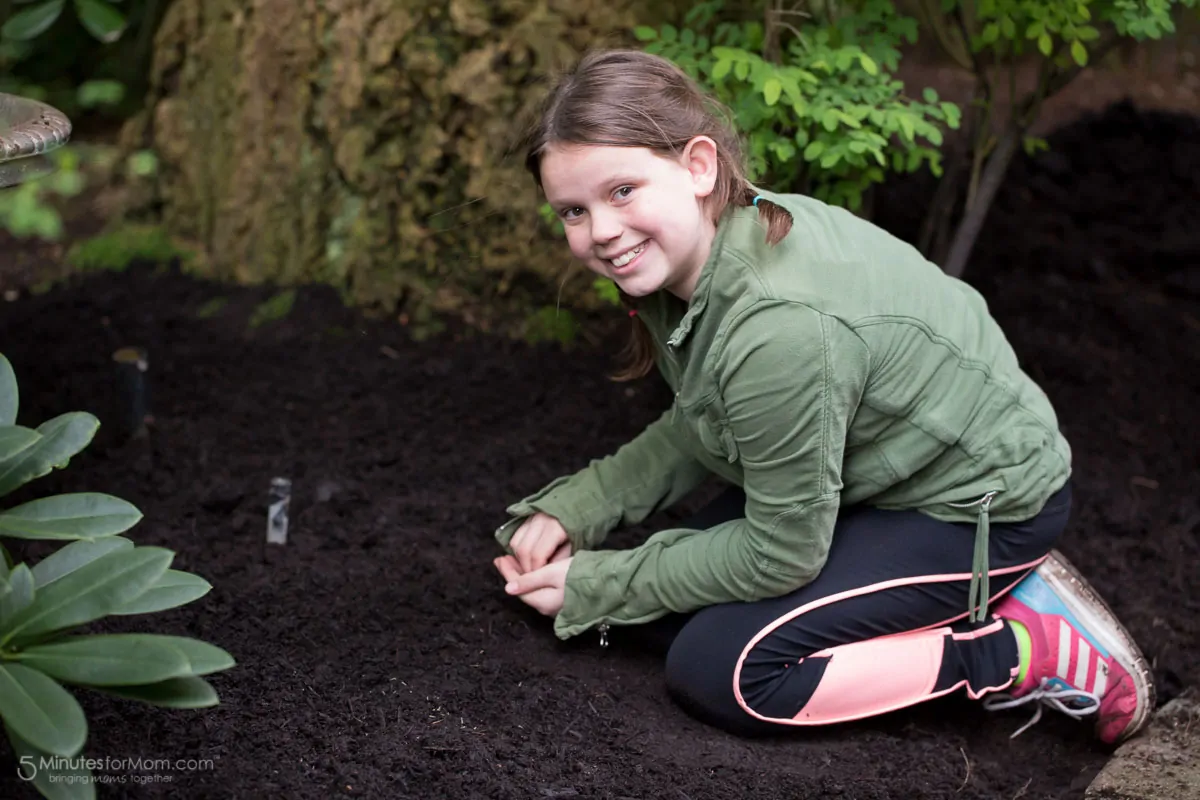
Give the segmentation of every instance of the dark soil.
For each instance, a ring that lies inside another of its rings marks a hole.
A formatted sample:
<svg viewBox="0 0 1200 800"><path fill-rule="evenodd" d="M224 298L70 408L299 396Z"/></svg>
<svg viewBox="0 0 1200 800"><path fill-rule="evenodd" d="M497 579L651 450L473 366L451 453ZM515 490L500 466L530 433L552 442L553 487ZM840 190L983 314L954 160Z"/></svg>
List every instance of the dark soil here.
<svg viewBox="0 0 1200 800"><path fill-rule="evenodd" d="M246 320L267 289L212 286L169 272L135 271L92 278L1 306L0 349L12 360L21 383L24 425L70 410L91 410L106 423L92 446L68 467L21 492L103 491L131 500L146 513L131 538L177 551L175 566L206 576L215 589L199 602L161 615L106 622L98 628L190 634L228 649L239 666L211 677L222 705L199 712L167 711L78 691L91 720L87 754L96 758L214 759L211 770L161 771L146 785L132 772L102 773L127 783L100 787L100 797L243 798L403 797L586 798L1078 798L1108 756L1084 726L1054 713L1014 741L1007 737L1026 717L990 714L964 699L947 699L855 724L747 742L704 727L676 708L665 694L658 656L634 650L618 629L604 651L593 634L560 644L545 620L504 594L490 563L506 505L626 441L657 415L669 397L652 379L630 386L607 382L611 350L583 348L574 352L451 335L414 344L401 326L360 319L325 290L304 290L284 321L251 330ZM969 279L983 291L1026 365L1053 398L1075 452L1077 515L1061 546L1111 602L1153 662L1162 702L1200 683L1198 391L1200 387L1200 127L1196 119L1146 115L1121 106L1058 132L1051 153L1017 162L977 247ZM126 343L149 348L154 424L148 441L123 441L111 353ZM932 187L910 179L880 196L881 223L909 238ZM283 548L264 545L267 484L279 474L295 481L290 540ZM31 798L6 747L0 757L0 797ZM698 505L699 498L617 539L624 546ZM217 296L230 299L216 317L200 318L197 310Z"/></svg>

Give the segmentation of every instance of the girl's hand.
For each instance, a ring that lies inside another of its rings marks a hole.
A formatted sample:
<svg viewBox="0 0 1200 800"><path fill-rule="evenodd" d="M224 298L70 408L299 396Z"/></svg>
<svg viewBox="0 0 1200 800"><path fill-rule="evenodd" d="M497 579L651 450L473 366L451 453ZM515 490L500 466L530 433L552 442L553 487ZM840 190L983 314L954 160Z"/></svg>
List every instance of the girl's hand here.
<svg viewBox="0 0 1200 800"><path fill-rule="evenodd" d="M543 512L537 512L526 520L519 528L510 540L509 545L515 557L521 573L529 573L540 569L548 564L571 555L571 550L566 531L557 519ZM562 554L565 547L565 555Z"/></svg>
<svg viewBox="0 0 1200 800"><path fill-rule="evenodd" d="M507 593L518 597L525 603L546 616L556 616L563 606L565 591L565 580L572 559L568 554L539 569L529 572L521 573L517 560L513 556L507 555L494 559L493 563L507 582L506 589Z"/></svg>

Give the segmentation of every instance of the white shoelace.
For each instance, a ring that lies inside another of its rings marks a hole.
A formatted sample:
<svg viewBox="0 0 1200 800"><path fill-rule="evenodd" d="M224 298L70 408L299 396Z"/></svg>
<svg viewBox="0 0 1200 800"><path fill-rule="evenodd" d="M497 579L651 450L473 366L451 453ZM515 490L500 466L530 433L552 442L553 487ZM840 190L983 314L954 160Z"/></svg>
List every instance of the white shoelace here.
<svg viewBox="0 0 1200 800"><path fill-rule="evenodd" d="M1015 738L1039 721L1046 706L1075 718L1080 719L1096 713L1101 705L1098 695L1086 691L1061 687L1046 688L1050 678L1042 678L1039 688L1033 690L1027 694L1018 698L1002 693L988 697L983 700L984 708L991 711L1013 708L1034 701L1038 701L1034 716L1024 725L1009 737ZM1067 700L1087 700L1089 705L1083 707L1073 707L1066 704Z"/></svg>

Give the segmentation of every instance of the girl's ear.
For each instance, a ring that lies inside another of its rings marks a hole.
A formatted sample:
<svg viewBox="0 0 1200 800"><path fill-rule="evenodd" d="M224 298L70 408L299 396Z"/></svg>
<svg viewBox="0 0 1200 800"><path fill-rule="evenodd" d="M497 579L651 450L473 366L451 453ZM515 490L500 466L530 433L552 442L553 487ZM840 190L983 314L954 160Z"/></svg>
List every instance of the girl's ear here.
<svg viewBox="0 0 1200 800"><path fill-rule="evenodd" d="M687 143L681 157L681 164L690 172L696 196L700 198L708 197L714 190L717 181L719 161L716 142L708 136L697 136Z"/></svg>

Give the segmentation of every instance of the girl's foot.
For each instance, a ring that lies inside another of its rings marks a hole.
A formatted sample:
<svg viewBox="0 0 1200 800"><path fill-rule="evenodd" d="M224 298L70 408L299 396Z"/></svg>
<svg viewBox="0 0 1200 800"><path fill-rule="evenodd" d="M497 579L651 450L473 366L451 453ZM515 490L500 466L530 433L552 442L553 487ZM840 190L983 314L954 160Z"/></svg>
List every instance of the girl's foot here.
<svg viewBox="0 0 1200 800"><path fill-rule="evenodd" d="M983 700L989 710L1009 708L1031 702L1039 703L1033 719L1012 735L1017 736L1040 718L1043 705L1078 718L1094 718L1098 737L1106 743L1116 743L1133 735L1144 727L1154 706L1155 693L1149 666L1133 639L1080 573L1057 551L1053 551L1034 572L1025 578L992 610L995 615L1010 622L1022 650L1022 673L1008 691Z"/></svg>

